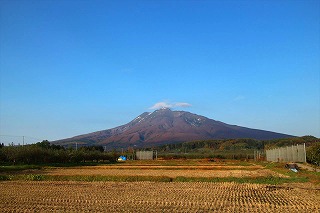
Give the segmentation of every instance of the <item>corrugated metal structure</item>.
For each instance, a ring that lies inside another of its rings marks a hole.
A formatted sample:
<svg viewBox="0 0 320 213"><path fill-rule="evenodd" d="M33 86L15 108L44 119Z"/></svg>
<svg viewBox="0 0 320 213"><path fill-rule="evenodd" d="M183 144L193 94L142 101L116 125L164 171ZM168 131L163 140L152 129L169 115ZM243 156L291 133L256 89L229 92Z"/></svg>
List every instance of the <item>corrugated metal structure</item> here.
<svg viewBox="0 0 320 213"><path fill-rule="evenodd" d="M303 145L299 145L293 146L295 145L284 147L268 150L266 150L266 157L267 161L280 162L306 162L306 151L305 144L301 144Z"/></svg>
<svg viewBox="0 0 320 213"><path fill-rule="evenodd" d="M157 159L157 151L136 151L136 159L139 160L150 160Z"/></svg>

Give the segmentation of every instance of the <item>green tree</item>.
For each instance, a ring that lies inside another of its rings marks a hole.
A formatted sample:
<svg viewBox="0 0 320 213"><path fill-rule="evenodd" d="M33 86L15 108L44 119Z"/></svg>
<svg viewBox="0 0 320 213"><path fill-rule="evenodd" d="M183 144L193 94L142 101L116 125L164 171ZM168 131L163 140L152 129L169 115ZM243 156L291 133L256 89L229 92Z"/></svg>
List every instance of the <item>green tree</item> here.
<svg viewBox="0 0 320 213"><path fill-rule="evenodd" d="M312 164L319 166L320 166L320 142L318 142L316 143L311 146L307 148L307 161Z"/></svg>

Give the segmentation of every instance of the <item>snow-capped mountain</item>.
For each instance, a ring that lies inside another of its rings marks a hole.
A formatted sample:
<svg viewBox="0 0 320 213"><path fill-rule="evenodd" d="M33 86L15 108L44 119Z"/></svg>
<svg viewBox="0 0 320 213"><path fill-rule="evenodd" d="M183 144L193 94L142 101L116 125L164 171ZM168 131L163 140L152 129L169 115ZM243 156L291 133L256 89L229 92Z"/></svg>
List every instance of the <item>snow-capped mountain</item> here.
<svg viewBox="0 0 320 213"><path fill-rule="evenodd" d="M124 125L110 129L77 136L53 142L56 144L65 145L70 144L103 145L110 149L115 148L126 148L129 146L134 146L141 147L161 145L169 143L174 143L188 141L210 139L249 138L263 140L292 137L292 136L284 134L261 130L254 129L228 124L184 111L173 111L167 108L163 108L152 112L145 112L138 116L130 122Z"/></svg>

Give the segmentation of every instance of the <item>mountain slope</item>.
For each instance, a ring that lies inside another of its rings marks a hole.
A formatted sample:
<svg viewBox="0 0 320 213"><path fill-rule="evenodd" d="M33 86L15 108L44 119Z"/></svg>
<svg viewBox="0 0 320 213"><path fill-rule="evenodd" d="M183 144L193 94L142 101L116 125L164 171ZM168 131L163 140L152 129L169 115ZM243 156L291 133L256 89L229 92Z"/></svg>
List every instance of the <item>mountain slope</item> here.
<svg viewBox="0 0 320 213"><path fill-rule="evenodd" d="M234 125L230 125L222 122L213 120L202 116L183 111L172 111L167 108L163 108L150 113L146 112L140 115L127 124L121 126L106 130L91 133L53 142L57 144L64 145L75 143L90 145L103 145L110 149L123 147L134 146L142 147L187 141L209 139L249 138L263 140L292 137L293 136L267 131L247 128Z"/></svg>

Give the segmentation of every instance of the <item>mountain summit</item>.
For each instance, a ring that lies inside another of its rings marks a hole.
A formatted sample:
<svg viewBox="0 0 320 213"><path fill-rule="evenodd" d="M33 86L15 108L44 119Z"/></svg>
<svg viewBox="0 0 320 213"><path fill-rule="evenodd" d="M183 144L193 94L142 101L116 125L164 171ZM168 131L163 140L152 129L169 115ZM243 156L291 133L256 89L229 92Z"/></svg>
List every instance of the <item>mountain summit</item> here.
<svg viewBox="0 0 320 213"><path fill-rule="evenodd" d="M102 145L107 147L108 149L132 146L142 147L197 140L214 139L248 138L264 140L293 137L293 136L284 134L261 130L254 129L228 124L188 112L184 111L173 111L168 108L162 108L150 113L146 111L127 124L110 129L77 136L53 142L56 144L64 145L76 143L86 145Z"/></svg>

